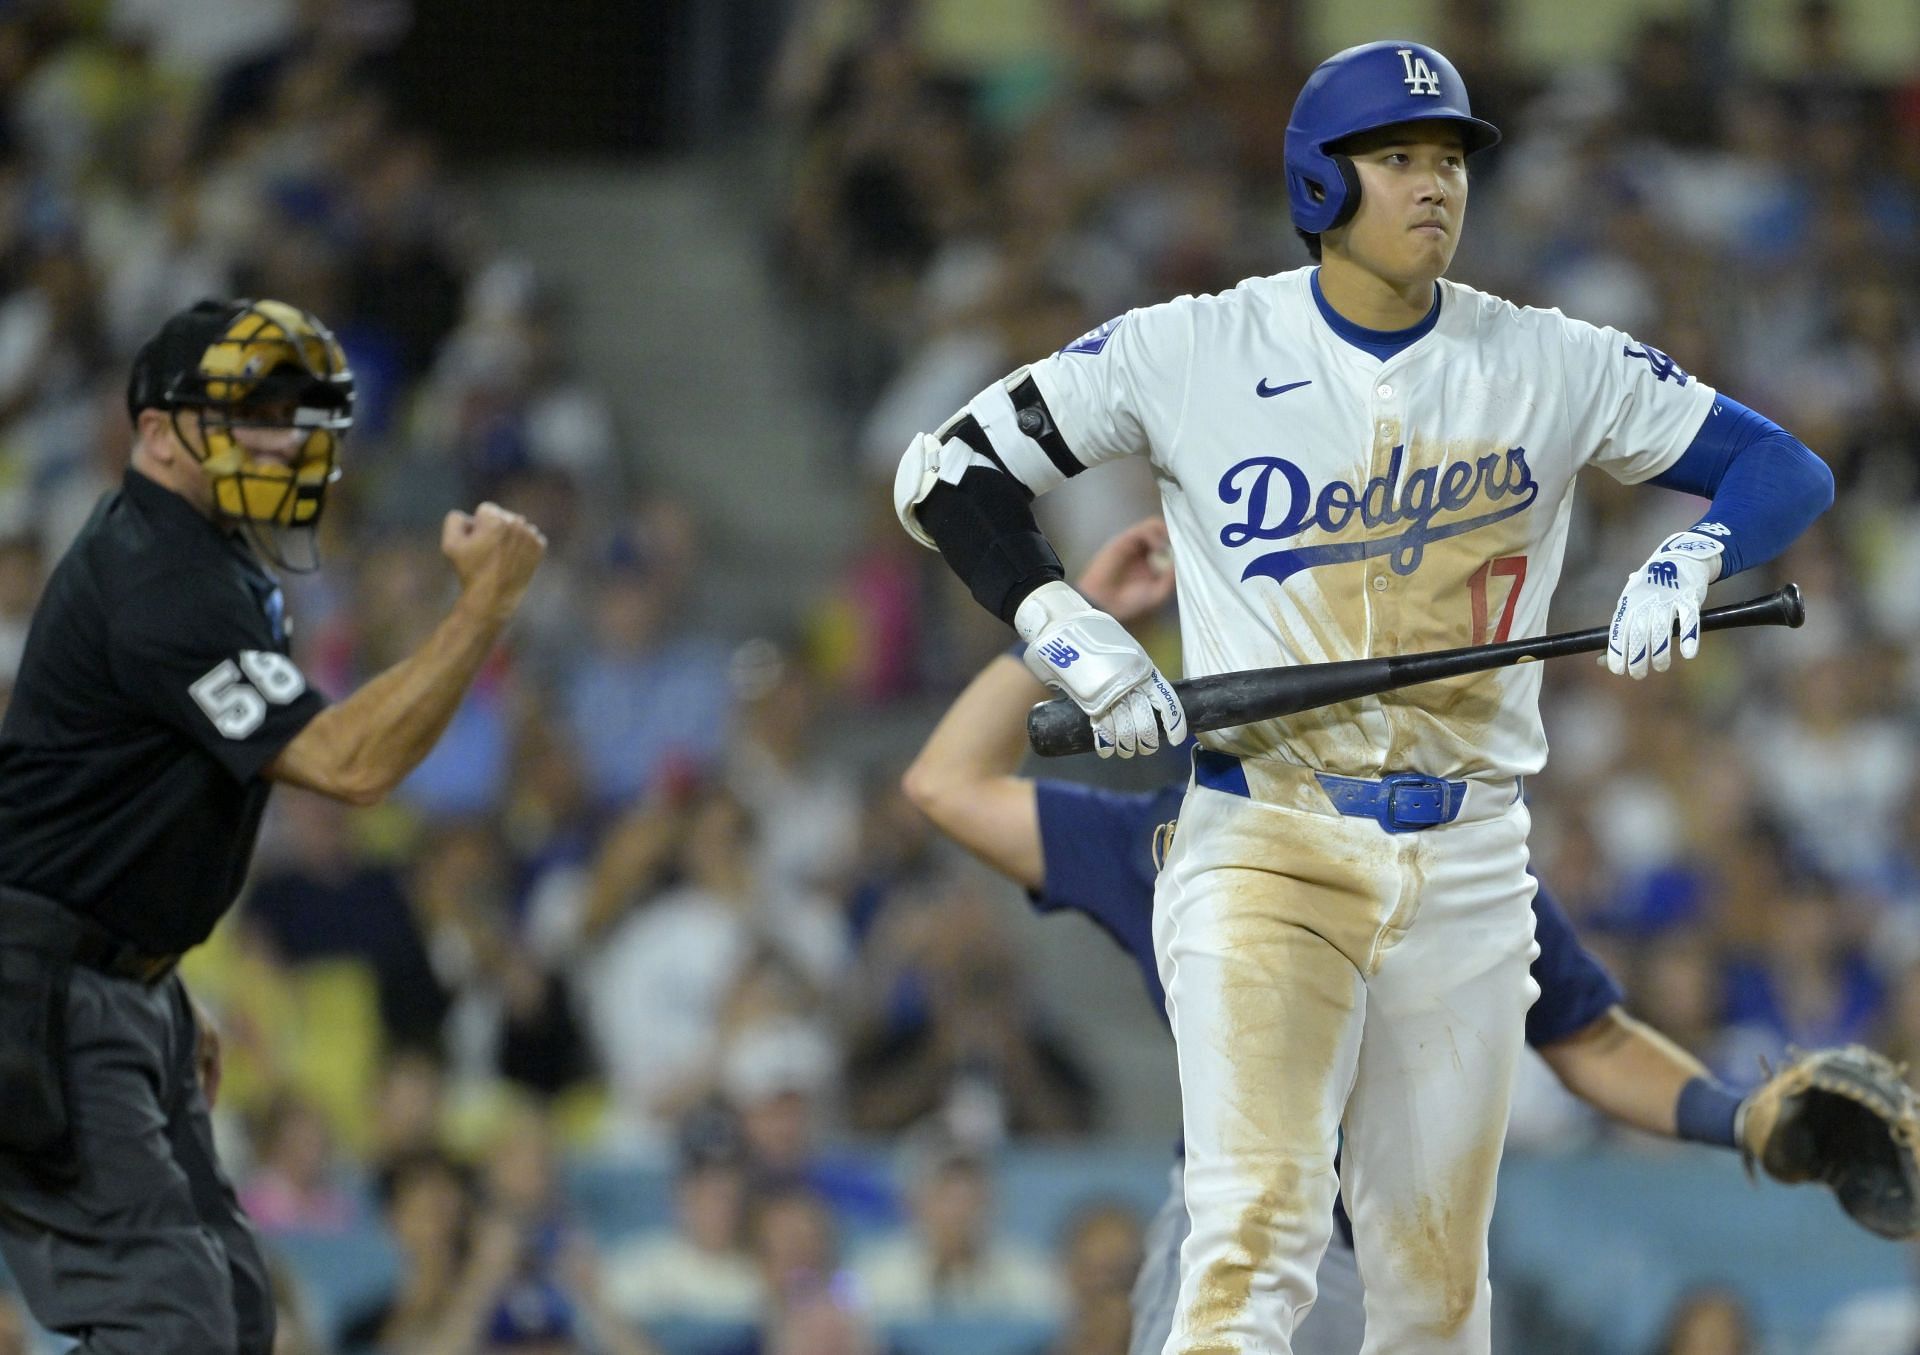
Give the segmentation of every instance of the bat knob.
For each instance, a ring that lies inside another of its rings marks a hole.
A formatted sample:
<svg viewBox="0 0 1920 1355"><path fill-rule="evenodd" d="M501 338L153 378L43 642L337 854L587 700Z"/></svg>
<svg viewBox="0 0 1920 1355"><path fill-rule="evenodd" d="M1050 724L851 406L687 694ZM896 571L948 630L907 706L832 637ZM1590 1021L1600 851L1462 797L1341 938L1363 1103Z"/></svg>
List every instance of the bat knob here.
<svg viewBox="0 0 1920 1355"><path fill-rule="evenodd" d="M1801 591L1796 583L1789 583L1780 590L1782 602L1782 610L1786 625L1790 628L1800 628L1805 620L1805 608Z"/></svg>

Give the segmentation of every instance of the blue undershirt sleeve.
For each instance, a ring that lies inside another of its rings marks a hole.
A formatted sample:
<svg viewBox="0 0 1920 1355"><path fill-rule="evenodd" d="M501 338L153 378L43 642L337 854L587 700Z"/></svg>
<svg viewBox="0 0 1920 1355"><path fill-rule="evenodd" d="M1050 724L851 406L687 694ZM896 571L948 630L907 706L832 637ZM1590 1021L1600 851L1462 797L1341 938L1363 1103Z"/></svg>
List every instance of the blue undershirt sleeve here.
<svg viewBox="0 0 1920 1355"><path fill-rule="evenodd" d="M1697 528L1721 539L1724 549L1720 578L1766 562L1779 554L1834 501L1833 475L1822 460L1778 424L1724 395L1719 395L1702 427L1680 459L1648 483L1712 499Z"/></svg>

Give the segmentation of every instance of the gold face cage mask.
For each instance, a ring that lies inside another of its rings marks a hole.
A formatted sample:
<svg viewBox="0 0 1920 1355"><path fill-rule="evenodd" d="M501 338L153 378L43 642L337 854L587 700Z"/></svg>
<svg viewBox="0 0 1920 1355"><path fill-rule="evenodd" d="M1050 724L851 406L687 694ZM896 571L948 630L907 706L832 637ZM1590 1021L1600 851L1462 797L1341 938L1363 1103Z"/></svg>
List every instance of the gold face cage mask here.
<svg viewBox="0 0 1920 1355"><path fill-rule="evenodd" d="M207 346L195 370L183 376L167 393L175 432L200 462L211 483L216 514L242 528L261 553L285 568L308 571L318 562L312 534L321 517L328 489L339 476L339 448L353 421L354 384L341 345L315 316L283 302L265 300L242 303L221 334ZM290 460L254 454L246 444L245 429L263 429L281 433L291 428L297 435ZM294 532L307 541L303 560L295 562L286 548ZM197 412L197 432L179 417L186 408Z"/></svg>

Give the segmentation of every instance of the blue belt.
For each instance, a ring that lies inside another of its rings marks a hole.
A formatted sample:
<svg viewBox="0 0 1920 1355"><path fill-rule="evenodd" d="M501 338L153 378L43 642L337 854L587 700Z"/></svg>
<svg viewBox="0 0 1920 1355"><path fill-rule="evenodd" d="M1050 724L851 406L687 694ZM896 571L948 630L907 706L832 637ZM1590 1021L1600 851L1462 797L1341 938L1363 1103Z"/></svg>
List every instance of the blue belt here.
<svg viewBox="0 0 1920 1355"><path fill-rule="evenodd" d="M1376 780L1313 772L1337 812L1346 816L1373 818L1388 833L1414 832L1452 822L1460 813L1469 784L1411 772L1394 773ZM1193 754L1196 784L1213 790L1251 798L1245 770L1239 758L1197 746Z"/></svg>

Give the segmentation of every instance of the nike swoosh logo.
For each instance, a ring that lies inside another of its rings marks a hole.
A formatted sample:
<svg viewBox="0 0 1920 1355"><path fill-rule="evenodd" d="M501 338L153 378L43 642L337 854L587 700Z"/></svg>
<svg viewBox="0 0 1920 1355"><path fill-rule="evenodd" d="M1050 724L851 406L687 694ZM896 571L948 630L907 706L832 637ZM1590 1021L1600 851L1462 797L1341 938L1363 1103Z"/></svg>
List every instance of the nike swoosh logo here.
<svg viewBox="0 0 1920 1355"><path fill-rule="evenodd" d="M1256 385L1256 392L1260 397L1269 398L1280 395L1311 383L1311 379L1299 381L1279 386L1269 386L1263 377Z"/></svg>

